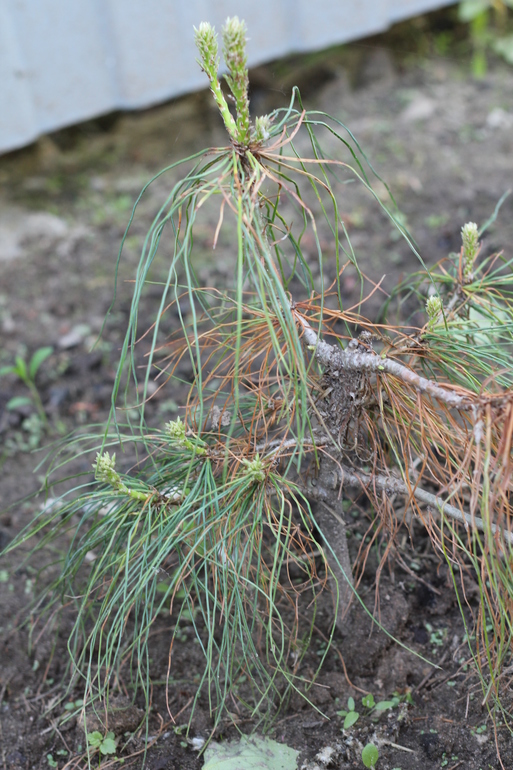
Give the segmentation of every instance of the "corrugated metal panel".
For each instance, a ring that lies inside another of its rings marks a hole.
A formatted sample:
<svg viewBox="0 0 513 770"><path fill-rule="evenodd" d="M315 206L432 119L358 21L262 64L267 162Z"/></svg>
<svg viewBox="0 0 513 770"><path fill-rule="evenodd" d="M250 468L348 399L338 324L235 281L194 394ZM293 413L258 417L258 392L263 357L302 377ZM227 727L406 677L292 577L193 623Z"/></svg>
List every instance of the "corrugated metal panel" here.
<svg viewBox="0 0 513 770"><path fill-rule="evenodd" d="M0 0L0 153L23 146L44 133L117 109L142 108L205 86L205 80L196 63L192 27L207 19L219 29L227 16L238 15L246 20L249 29L248 60L253 65L290 53L315 49L361 37L384 30L394 21L449 4L446 0L267 0L71 0Z"/></svg>

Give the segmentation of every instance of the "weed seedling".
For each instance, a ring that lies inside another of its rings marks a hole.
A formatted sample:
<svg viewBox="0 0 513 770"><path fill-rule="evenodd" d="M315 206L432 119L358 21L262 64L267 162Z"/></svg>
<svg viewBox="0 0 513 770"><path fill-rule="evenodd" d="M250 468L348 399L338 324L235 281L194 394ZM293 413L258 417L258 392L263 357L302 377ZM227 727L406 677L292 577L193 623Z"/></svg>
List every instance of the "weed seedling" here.
<svg viewBox="0 0 513 770"><path fill-rule="evenodd" d="M29 391L30 396L21 396L12 398L7 404L7 409L12 410L27 404L34 406L36 408L39 419L44 426L48 426L48 420L36 382L36 376L42 364L53 352L53 347L42 347L35 351L28 363L26 358L20 355L16 356L14 365L0 367L0 377L10 374L15 376L26 385Z"/></svg>
<svg viewBox="0 0 513 770"><path fill-rule="evenodd" d="M505 59L508 63L513 64L513 34L506 34L511 28L511 21L510 10L513 6L512 0L461 0L459 7L459 17L461 21L469 23L473 50L472 63L472 73L477 78L485 77L487 70L487 51L492 50L497 54Z"/></svg>
<svg viewBox="0 0 513 770"><path fill-rule="evenodd" d="M363 748L361 756L363 763L366 768L374 768L376 765L379 758L379 752L377 747L373 743L369 743Z"/></svg>
<svg viewBox="0 0 513 770"><path fill-rule="evenodd" d="M447 636L447 628L441 628L435 629L429 622L425 622L425 627L430 636L430 643L434 649L435 648L442 647L444 643Z"/></svg>
<svg viewBox="0 0 513 770"><path fill-rule="evenodd" d="M337 712L338 715L344 717L343 729L345 730L350 728L358 721L359 717L359 712L356 711L354 698L350 697L349 696L347 704L347 710L341 710Z"/></svg>
<svg viewBox="0 0 513 770"><path fill-rule="evenodd" d="M370 693L362 697L362 706L365 710L365 716L376 717L382 712L398 707L400 704L405 702L409 704L413 704L411 694L408 690L403 696L395 693L392 699L375 702L374 696ZM356 705L354 699L350 697L347 704L347 710L341 710L336 713L344 719L343 729L347 729L356 723L360 716L360 713L356 711Z"/></svg>
<svg viewBox="0 0 513 770"><path fill-rule="evenodd" d="M102 755L103 756L115 755L117 748L117 739L112 731L108 731L104 736L100 731L94 731L87 734L87 741L90 748L99 750L99 765L100 767Z"/></svg>

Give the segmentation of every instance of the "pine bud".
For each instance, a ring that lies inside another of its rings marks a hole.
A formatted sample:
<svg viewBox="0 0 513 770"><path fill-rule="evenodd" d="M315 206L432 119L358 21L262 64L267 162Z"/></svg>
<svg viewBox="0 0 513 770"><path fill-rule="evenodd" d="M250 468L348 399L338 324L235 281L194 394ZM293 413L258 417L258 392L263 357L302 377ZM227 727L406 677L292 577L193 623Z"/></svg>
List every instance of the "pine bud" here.
<svg viewBox="0 0 513 770"><path fill-rule="evenodd" d="M254 141L260 142L264 141L268 139L270 135L271 124L271 120L268 115L264 115L256 118L255 123Z"/></svg>
<svg viewBox="0 0 513 770"><path fill-rule="evenodd" d="M250 135L249 101L248 94L249 82L247 66L246 45L246 25L236 17L227 19L222 31L223 43L223 54L228 70L225 76L227 82L235 100L237 117L237 141L245 145L249 144Z"/></svg>
<svg viewBox="0 0 513 770"><path fill-rule="evenodd" d="M98 451L96 458L96 462L92 465L95 472L96 479L102 482L111 484L112 486L116 486L119 484L120 480L119 474L115 470L115 466L116 456L114 452L111 457L108 451L102 454Z"/></svg>
<svg viewBox="0 0 513 770"><path fill-rule="evenodd" d="M463 277L466 282L471 281L473 276L473 268L480 244L478 240L478 228L476 223L470 222L464 225L461 231L463 248Z"/></svg>
<svg viewBox="0 0 513 770"><path fill-rule="evenodd" d="M251 480L257 482L261 482L265 480L265 473L264 464L257 453L253 460L244 459L243 462L246 467L245 470L245 474L250 477Z"/></svg>
<svg viewBox="0 0 513 770"><path fill-rule="evenodd" d="M200 54L201 64L207 73L217 73L219 63L218 54L218 49L217 36L215 32L215 28L211 26L208 22L201 22L198 29L194 28L195 34L195 43Z"/></svg>
<svg viewBox="0 0 513 770"><path fill-rule="evenodd" d="M201 22L198 29L195 28L195 42L200 55L198 62L207 75L210 82L210 87L224 122L226 128L232 139L237 139L237 127L228 107L227 103L221 88L218 76L219 61L217 35L214 28L207 22Z"/></svg>
<svg viewBox="0 0 513 770"><path fill-rule="evenodd" d="M429 326L433 326L440 315L442 311L442 302L441 298L437 295L433 295L428 298L426 302L426 311L428 315L429 321Z"/></svg>
<svg viewBox="0 0 513 770"><path fill-rule="evenodd" d="M179 416L175 421L170 421L165 425L165 429L170 438L175 441L182 444L185 442L186 434L186 429L185 424L181 420Z"/></svg>
<svg viewBox="0 0 513 770"><path fill-rule="evenodd" d="M198 455L206 455L208 451L202 441L193 436L191 437L197 439L194 441L187 437L192 435L190 431L188 432L185 424L179 417L174 421L170 421L165 426L165 430L172 441L182 448L196 453Z"/></svg>

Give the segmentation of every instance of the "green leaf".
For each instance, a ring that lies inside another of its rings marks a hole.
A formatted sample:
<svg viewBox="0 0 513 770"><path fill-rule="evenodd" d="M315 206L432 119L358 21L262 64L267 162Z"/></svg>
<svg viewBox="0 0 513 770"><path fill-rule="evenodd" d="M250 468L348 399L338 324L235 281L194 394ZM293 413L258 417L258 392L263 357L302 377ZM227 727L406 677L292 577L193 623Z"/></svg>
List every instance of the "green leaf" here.
<svg viewBox="0 0 513 770"><path fill-rule="evenodd" d="M504 58L508 63L513 64L513 34L508 36L504 37L494 40L492 45L495 52Z"/></svg>
<svg viewBox="0 0 513 770"><path fill-rule="evenodd" d="M34 380L35 376L41 365L53 352L53 347L44 347L37 350L33 355L30 361L29 368L29 376L31 380Z"/></svg>
<svg viewBox="0 0 513 770"><path fill-rule="evenodd" d="M58 763L54 760L52 754L47 754L47 761L49 766L53 768L57 768L58 767Z"/></svg>
<svg viewBox="0 0 513 770"><path fill-rule="evenodd" d="M100 746L100 752L105 755L115 754L116 750L116 742L114 733L109 731L103 740Z"/></svg>
<svg viewBox="0 0 513 770"><path fill-rule="evenodd" d="M362 760L366 768L374 768L378 760L379 756L378 748L374 744L370 743L363 748L362 753Z"/></svg>
<svg viewBox="0 0 513 770"><path fill-rule="evenodd" d="M469 22L487 10L491 7L491 2L488 0L464 0L459 4L458 13L458 17L461 22Z"/></svg>
<svg viewBox="0 0 513 770"><path fill-rule="evenodd" d="M28 378L28 374L25 360L20 356L16 356L15 361L15 372L22 380L26 382Z"/></svg>
<svg viewBox="0 0 513 770"><path fill-rule="evenodd" d="M94 731L87 734L87 740L90 745L94 747L99 747L103 740L102 734L98 731Z"/></svg>
<svg viewBox="0 0 513 770"><path fill-rule="evenodd" d="M359 713L355 711L350 711L345 718L343 725L343 729L348 729L357 722L357 721L359 717Z"/></svg>
<svg viewBox="0 0 513 770"><path fill-rule="evenodd" d="M376 704L375 706L375 710L378 711L390 709L397 705L397 703L394 698L394 700L381 701Z"/></svg>
<svg viewBox="0 0 513 770"><path fill-rule="evenodd" d="M205 762L203 770L296 770L298 752L288 746L269 739L256 736L249 738L244 736L239 740L222 744L211 742L205 752Z"/></svg>
<svg viewBox="0 0 513 770"><path fill-rule="evenodd" d="M0 376L4 376L8 374L16 374L17 372L16 367L15 367L11 365L10 366L6 366L0 367Z"/></svg>
<svg viewBox="0 0 513 770"><path fill-rule="evenodd" d="M362 705L367 708L371 709L375 706L375 702L374 698L372 694L368 694L362 698Z"/></svg>
<svg viewBox="0 0 513 770"><path fill-rule="evenodd" d="M19 397L14 397L7 402L6 407L7 410L11 411L15 410L21 406L32 405L32 401L30 397L24 396L17 396Z"/></svg>
<svg viewBox="0 0 513 770"><path fill-rule="evenodd" d="M348 711L350 712L355 710L355 702L353 698L351 697L349 697L347 703L348 707Z"/></svg>

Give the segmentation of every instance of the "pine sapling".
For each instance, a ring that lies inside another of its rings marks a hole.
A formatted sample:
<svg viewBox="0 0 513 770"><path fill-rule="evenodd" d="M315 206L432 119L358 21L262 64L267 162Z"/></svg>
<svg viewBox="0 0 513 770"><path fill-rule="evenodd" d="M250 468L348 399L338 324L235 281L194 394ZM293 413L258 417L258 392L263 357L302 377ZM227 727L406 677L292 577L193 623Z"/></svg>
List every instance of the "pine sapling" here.
<svg viewBox="0 0 513 770"><path fill-rule="evenodd" d="M302 667L327 588L331 588L333 620L324 632L330 643L337 630L346 634L348 605L359 598L355 588L366 558L348 552L345 509L364 495L374 540L382 546L383 562L394 552L394 537L407 511L426 526L436 551L463 570L472 564L483 595L476 624L489 648L490 692L500 705L504 666L513 648L513 582L508 565L513 557L512 465L513 409L513 264L498 254L481 259L477 225L464 225L461 255L409 276L385 302L379 323L365 318L363 301L346 309L340 284L344 270L362 277L336 202L340 184L356 179L415 250L391 200L388 209L372 186L378 178L358 143L342 123L320 112L306 112L296 88L288 107L250 120L245 24L228 18L222 33L229 103L220 84L217 34L206 22L194 32L200 61L227 132L228 145L200 152L164 170L171 177L170 192L149 229L138 268L129 322L113 393L114 405L125 395L126 412L114 409L94 464L95 474L58 510L45 511L22 537L42 531L42 544L81 521L54 591L80 597L70 643L75 668L84 674L86 698L104 700L122 662L132 655L134 678L150 702L149 633L163 609L171 615L170 658L184 618L191 624L206 661L191 708L202 698L216 727L226 711L258 720L271 719L293 689L304 693ZM208 223L214 248L222 243L230 262L225 286L205 286L199 277L195 232ZM165 240L170 248L154 324L141 330L139 308ZM144 419L150 380L180 400L180 417L166 424ZM388 320L396 300L400 309L405 296L426 316L424 326L412 326L406 317L396 326ZM115 466L130 448L131 472L122 474ZM365 748L367 767L377 764L374 746ZM178 322L171 336L165 322L173 313ZM321 246L320 229L328 235L330 247ZM322 149L325 137L330 139L330 156ZM148 346L141 358L139 340Z"/></svg>

